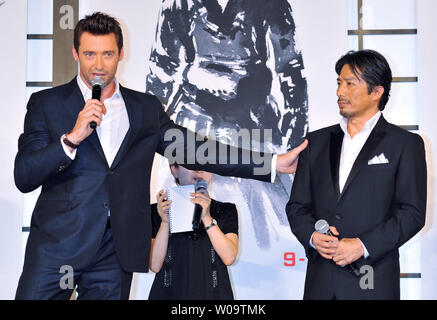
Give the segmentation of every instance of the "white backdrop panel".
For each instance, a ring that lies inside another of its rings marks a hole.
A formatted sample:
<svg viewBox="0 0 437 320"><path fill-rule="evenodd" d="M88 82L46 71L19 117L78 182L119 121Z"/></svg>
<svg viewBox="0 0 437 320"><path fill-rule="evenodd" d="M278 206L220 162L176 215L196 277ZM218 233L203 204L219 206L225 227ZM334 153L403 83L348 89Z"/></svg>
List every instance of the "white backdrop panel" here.
<svg viewBox="0 0 437 320"><path fill-rule="evenodd" d="M0 1L0 37L3 45L0 51L0 90L3 121L0 127L0 144L1 148L0 165L0 283L0 299L13 299L21 270L21 248L22 196L15 187L13 177L14 158L17 151L17 139L22 129L25 111L26 95L26 42L27 20L27 0L22 0L8 1Z"/></svg>
<svg viewBox="0 0 437 320"><path fill-rule="evenodd" d="M427 217L425 228L421 231L422 263L422 299L437 299L437 292L436 288L437 280L436 266L437 258L437 253L436 246L437 242L436 213L435 213L437 194L436 162L437 156L437 151L435 143L437 142L436 117L435 88L435 77L437 73L437 66L435 58L435 53L437 50L437 21L435 18L435 12L437 12L437 1L433 0L422 0L417 1L418 11L418 74L419 81L418 88L418 101L419 109L418 113L420 129L420 133L424 140L427 156L428 178Z"/></svg>

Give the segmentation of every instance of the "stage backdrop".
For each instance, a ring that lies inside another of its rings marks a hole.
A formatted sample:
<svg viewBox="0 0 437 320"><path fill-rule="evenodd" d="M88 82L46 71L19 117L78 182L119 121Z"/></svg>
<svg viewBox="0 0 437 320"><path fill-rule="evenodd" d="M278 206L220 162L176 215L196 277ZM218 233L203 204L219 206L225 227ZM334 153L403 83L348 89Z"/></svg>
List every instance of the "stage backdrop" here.
<svg viewBox="0 0 437 320"><path fill-rule="evenodd" d="M80 0L80 16L99 10L116 16L122 24L126 39L125 56L118 73L121 83L138 90L151 92L161 97L169 114L180 124L197 130L202 129L231 144L235 142L221 130L225 127L240 128L272 128L272 141L264 146L276 151L288 149L300 142L308 129L313 130L337 122L335 61L347 51L348 0L322 1L288 0L259 1L259 6L243 6L254 0L236 1L219 1L220 6L206 8L191 5L197 1L143 1L139 0L126 2L95 0ZM229 269L236 299L302 299L306 258L302 247L291 233L284 210L291 188L292 177L284 176L273 185L254 181L217 177L211 186L210 194L218 200L236 203L239 212L240 234L240 251L237 262ZM156 156L150 199L154 199L158 190L173 183L165 160ZM147 299L154 274L135 274L131 295L132 299ZM168 23L183 10L188 15L187 23L194 28L195 39L190 44L184 40L182 26L175 30L167 29ZM205 28L234 28L238 32L226 39L226 32L206 33ZM201 15L208 11L216 16L214 25L206 25ZM249 89L241 95L235 95L237 86ZM232 18L231 22L224 20L219 11ZM186 61L183 53L187 53L194 60ZM247 39L241 39L247 30L251 36ZM184 10L184 2L190 4ZM242 31L242 25L249 29ZM249 71L254 77L248 78Z"/></svg>
<svg viewBox="0 0 437 320"><path fill-rule="evenodd" d="M15 188L13 176L13 168L14 158L17 151L17 138L21 131L25 112L26 96L26 54L27 0L0 0L0 38L2 42L0 53L0 89L2 113L2 123L0 127L1 147L0 166L1 170L0 177L0 300L13 298L21 269L21 236L23 195Z"/></svg>

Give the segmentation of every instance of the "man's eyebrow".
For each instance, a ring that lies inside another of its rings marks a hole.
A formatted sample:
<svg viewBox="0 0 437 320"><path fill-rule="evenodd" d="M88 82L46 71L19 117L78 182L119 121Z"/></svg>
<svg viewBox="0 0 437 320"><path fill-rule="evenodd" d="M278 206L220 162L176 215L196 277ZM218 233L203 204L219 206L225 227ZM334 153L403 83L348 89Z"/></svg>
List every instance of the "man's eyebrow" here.
<svg viewBox="0 0 437 320"><path fill-rule="evenodd" d="M347 81L356 80L360 80L355 77L347 77L349 78L340 79L342 78L337 78L337 81Z"/></svg>

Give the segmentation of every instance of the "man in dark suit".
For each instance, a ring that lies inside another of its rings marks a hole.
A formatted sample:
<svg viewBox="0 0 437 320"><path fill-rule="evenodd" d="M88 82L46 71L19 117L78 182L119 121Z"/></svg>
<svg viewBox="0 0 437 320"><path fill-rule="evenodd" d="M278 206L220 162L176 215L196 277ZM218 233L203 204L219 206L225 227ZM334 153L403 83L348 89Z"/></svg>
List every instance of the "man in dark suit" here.
<svg viewBox="0 0 437 320"><path fill-rule="evenodd" d="M392 78L390 67L383 56L371 50L346 53L335 65L338 76L338 103L342 117L340 124L315 131L308 135L309 147L301 153L289 203L286 208L289 221L293 232L305 248L308 259L304 295L304 299L400 299L400 287L399 247L414 236L424 226L426 203L426 167L424 145L420 137L387 122L381 113L388 101ZM332 237L315 231L315 222L324 218L331 226ZM347 271L352 262L363 277L358 277Z"/></svg>
<svg viewBox="0 0 437 320"><path fill-rule="evenodd" d="M225 153L226 158L215 158L215 163L227 163L220 166L210 162L202 166L186 163L188 158L197 151L202 142L188 143L186 129L175 125L167 116L157 98L119 86L115 76L118 64L123 58L123 36L118 22L113 18L101 13L96 13L80 21L75 29L73 54L80 66L79 75L68 84L33 94L29 100L23 133L19 139L19 148L15 163L15 183L22 192L29 192L43 186L33 213L24 264L16 295L16 299L68 299L76 285L79 299L128 299L133 272L147 272L151 238L149 187L152 165L155 152L164 155L170 145L182 146L184 163L187 168L211 171L223 175L230 175L271 181L270 167L265 174L255 175L254 170L266 165L253 160L246 164L230 162L233 151ZM289 173L295 170L297 156L300 149L296 149L284 155L278 155L275 167L275 158L269 155L263 159L280 173ZM91 99L92 81L97 75L104 80L101 100ZM166 133L171 129L178 130L185 139L178 141L166 139ZM243 159L244 150L238 150L238 159ZM90 128L90 122L95 122L98 127L94 130ZM215 147L219 155L223 148L216 143Z"/></svg>

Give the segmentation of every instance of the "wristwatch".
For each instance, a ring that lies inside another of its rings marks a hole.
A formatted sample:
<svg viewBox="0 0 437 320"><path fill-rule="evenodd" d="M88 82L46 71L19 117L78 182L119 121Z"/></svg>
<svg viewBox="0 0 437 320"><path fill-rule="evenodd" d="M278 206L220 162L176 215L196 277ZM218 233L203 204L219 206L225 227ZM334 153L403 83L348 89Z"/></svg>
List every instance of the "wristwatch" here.
<svg viewBox="0 0 437 320"><path fill-rule="evenodd" d="M206 227L205 226L205 231L209 230L211 228L216 225L217 225L217 221L214 219L213 219L210 225Z"/></svg>
<svg viewBox="0 0 437 320"><path fill-rule="evenodd" d="M75 144L72 142L67 138L67 134L64 134L62 138L63 143L68 146L72 148L73 149L75 149L79 147L79 144Z"/></svg>

